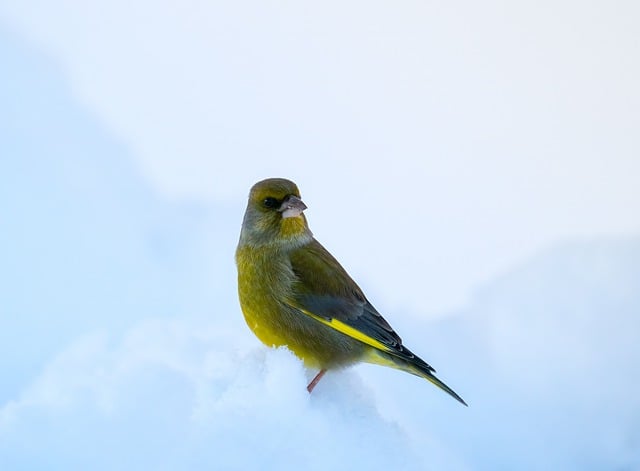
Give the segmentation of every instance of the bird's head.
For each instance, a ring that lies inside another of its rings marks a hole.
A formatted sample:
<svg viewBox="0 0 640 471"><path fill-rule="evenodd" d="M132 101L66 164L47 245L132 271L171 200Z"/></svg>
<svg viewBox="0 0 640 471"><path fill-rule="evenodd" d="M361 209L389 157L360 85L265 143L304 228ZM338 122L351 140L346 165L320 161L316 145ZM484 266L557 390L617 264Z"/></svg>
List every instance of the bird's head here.
<svg viewBox="0 0 640 471"><path fill-rule="evenodd" d="M279 178L271 178L256 183L251 189L241 231L241 243L253 245L269 245L292 244L296 245L306 243L312 236L303 212L307 207L302 201L297 186L290 180Z"/></svg>

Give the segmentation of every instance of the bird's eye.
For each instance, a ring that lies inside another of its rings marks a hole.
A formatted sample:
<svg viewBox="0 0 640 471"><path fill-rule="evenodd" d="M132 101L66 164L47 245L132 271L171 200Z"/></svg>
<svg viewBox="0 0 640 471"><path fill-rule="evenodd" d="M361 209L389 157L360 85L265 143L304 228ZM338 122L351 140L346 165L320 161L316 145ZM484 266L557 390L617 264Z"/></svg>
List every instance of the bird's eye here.
<svg viewBox="0 0 640 471"><path fill-rule="evenodd" d="M268 197L264 199L263 202L264 207L269 208L275 208L277 205L278 207L278 202L275 198L271 197Z"/></svg>

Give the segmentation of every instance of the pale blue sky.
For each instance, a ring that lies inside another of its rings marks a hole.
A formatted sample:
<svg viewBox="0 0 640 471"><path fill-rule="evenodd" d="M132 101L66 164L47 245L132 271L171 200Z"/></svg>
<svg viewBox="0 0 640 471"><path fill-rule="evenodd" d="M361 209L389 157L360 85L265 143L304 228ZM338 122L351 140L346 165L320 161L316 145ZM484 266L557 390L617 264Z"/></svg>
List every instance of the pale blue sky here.
<svg viewBox="0 0 640 471"><path fill-rule="evenodd" d="M72 94L127 148L131 162L154 190L176 201L239 203L252 183L267 176L282 176L297 180L310 204L309 216L316 233L352 268L369 277L369 248L360 242L363 234L378 234L371 243L396 246L393 252L379 251L376 265L380 271L405 272L410 261L423 268L419 281L407 273L388 291L377 276L369 280L393 306L402 303L433 315L464 303L474 287L551 244L566 237L637 234L640 230L640 200L636 176L640 173L640 138L633 123L640 121L640 69L636 21L640 16L636 2L517 2L376 3L366 2L279 3L259 2L93 2L4 2L0 12L7 26L48 55L65 76ZM354 198L354 206L330 204L335 192ZM420 293L425 282L434 289L426 304Z"/></svg>

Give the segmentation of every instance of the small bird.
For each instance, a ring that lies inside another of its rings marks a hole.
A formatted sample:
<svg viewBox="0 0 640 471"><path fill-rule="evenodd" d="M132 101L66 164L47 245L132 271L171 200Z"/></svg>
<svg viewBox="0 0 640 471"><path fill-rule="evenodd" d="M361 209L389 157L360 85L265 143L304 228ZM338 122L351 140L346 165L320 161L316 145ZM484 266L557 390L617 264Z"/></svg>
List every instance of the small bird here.
<svg viewBox="0 0 640 471"><path fill-rule="evenodd" d="M258 338L268 346L286 346L310 368L320 369L306 389L311 392L327 370L345 367L358 362L366 362L392 367L425 378L466 406L463 399L434 375L434 369L404 346L399 336L366 298L362 291L333 256L313 237L303 211L308 208L303 202L296 184L286 179L272 178L258 182L251 188L236 254L239 300L247 324Z"/></svg>

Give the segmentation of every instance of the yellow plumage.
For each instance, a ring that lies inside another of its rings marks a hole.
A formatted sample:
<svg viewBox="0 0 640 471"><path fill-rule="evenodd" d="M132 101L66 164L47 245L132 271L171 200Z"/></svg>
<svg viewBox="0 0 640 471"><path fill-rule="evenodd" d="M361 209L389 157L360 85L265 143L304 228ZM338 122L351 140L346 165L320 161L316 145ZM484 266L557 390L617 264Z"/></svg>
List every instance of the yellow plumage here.
<svg viewBox="0 0 640 471"><path fill-rule="evenodd" d="M269 179L257 183L251 190L236 254L239 299L247 324L262 342L270 346L286 346L302 359L308 367L317 368L321 371L308 387L310 392L326 370L343 367L358 362L370 362L399 369L425 378L466 405L456 393L434 376L435 370L401 344L401 339L365 297L361 290L337 261L312 235L303 212L306 208L294 183L284 179Z"/></svg>

